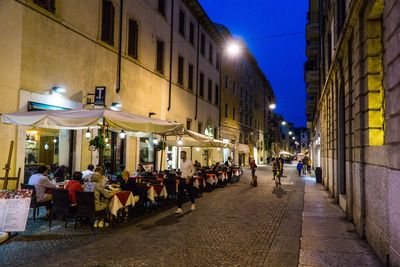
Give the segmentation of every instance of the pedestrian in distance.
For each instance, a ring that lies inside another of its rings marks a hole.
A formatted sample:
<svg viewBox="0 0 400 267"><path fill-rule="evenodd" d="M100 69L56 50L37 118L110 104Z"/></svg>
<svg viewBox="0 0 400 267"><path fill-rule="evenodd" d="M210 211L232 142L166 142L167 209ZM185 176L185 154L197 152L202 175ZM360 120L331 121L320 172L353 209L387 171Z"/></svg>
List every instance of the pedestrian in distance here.
<svg viewBox="0 0 400 267"><path fill-rule="evenodd" d="M182 214L182 205L183 201L184 191L186 189L189 195L190 200L192 204L191 207L191 211L195 211L195 200L194 195L193 184L191 180L192 176L194 175L196 170L191 160L187 159L187 156L186 151L181 151L180 155L181 157L181 175L178 186L178 197L177 195L178 206L177 210L174 212L177 214Z"/></svg>
<svg viewBox="0 0 400 267"><path fill-rule="evenodd" d="M300 178L301 175L301 172L303 168L303 165L301 160L299 160L297 166L297 170Z"/></svg>
<svg viewBox="0 0 400 267"><path fill-rule="evenodd" d="M250 165L252 176L252 180L251 185L256 186L257 186L257 176L255 174L257 166L255 161L254 157L251 157L250 160Z"/></svg>

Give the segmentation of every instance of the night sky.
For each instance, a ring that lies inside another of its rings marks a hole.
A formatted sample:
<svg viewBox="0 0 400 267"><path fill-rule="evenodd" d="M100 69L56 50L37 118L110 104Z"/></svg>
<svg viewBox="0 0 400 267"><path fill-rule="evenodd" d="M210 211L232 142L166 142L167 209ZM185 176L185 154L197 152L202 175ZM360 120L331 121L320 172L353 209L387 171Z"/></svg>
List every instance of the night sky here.
<svg viewBox="0 0 400 267"><path fill-rule="evenodd" d="M257 60L259 65L270 82L277 99L277 108L275 112L284 116L285 120L292 122L297 126L305 126L306 122L305 107L305 87L303 66L306 60L305 51L305 34L306 14L308 7L308 1L303 0L198 0L213 22L217 22L226 26L232 34L243 39Z"/></svg>

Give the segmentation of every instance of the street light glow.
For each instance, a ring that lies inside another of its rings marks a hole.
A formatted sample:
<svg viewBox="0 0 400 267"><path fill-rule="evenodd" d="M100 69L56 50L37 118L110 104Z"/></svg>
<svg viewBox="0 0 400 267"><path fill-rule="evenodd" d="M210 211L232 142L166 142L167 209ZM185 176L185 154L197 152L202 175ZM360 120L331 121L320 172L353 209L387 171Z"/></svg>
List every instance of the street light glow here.
<svg viewBox="0 0 400 267"><path fill-rule="evenodd" d="M293 135L292 140L296 140L296 139Z"/></svg>
<svg viewBox="0 0 400 267"><path fill-rule="evenodd" d="M286 121L282 121L281 123L282 125L286 125Z"/></svg>
<svg viewBox="0 0 400 267"><path fill-rule="evenodd" d="M276 104L275 103L271 103L269 106L269 109L273 110L276 109Z"/></svg>
<svg viewBox="0 0 400 267"><path fill-rule="evenodd" d="M291 131L289 131L288 134L291 135L294 133Z"/></svg>
<svg viewBox="0 0 400 267"><path fill-rule="evenodd" d="M232 43L227 46L227 50L228 54L232 55L230 56L235 56L239 54L240 50L240 48L238 44L234 42Z"/></svg>

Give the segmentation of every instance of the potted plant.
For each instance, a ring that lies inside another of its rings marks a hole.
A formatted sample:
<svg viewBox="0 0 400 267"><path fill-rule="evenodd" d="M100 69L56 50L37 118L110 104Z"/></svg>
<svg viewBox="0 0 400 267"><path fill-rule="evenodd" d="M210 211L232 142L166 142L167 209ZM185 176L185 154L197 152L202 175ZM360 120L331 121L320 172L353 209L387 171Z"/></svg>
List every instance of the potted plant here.
<svg viewBox="0 0 400 267"><path fill-rule="evenodd" d="M101 132L99 132L99 134L89 141L89 145L91 150L101 150L105 148L106 144L106 143L103 136Z"/></svg>

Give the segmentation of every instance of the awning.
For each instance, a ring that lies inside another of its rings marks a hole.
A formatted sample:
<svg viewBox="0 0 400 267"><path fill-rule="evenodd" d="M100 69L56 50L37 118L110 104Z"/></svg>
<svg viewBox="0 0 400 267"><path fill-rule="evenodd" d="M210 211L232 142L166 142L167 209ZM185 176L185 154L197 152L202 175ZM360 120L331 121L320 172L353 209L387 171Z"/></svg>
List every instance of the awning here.
<svg viewBox="0 0 400 267"><path fill-rule="evenodd" d="M167 138L166 144L170 146L177 146L177 142L180 138L182 140L183 144L179 146L186 147L209 147L224 148L228 148L232 149L235 147L234 144L228 143L226 143L221 140L215 139L212 137L208 136L192 131L184 129L182 136L170 137Z"/></svg>
<svg viewBox="0 0 400 267"><path fill-rule="evenodd" d="M281 151L277 154L281 155L292 156L293 156L295 155L291 153L286 151Z"/></svg>
<svg viewBox="0 0 400 267"><path fill-rule="evenodd" d="M104 119L111 129L119 130L122 129L133 132L148 132L161 134L181 132L183 128L183 124L131 114L126 112L120 112L108 110L47 110L45 111L21 112L2 114L1 119L3 123L25 126L31 126L40 128L61 129L82 129L90 127L100 127L103 119Z"/></svg>
<svg viewBox="0 0 400 267"><path fill-rule="evenodd" d="M236 150L240 153L249 153L249 148L247 144L238 143L236 146Z"/></svg>

